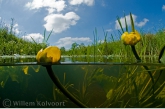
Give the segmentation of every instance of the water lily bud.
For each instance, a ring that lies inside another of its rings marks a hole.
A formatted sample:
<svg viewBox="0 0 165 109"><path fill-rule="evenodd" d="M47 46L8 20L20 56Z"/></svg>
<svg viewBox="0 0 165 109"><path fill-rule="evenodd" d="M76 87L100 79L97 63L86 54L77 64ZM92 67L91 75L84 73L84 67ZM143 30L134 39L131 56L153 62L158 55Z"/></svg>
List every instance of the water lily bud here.
<svg viewBox="0 0 165 109"><path fill-rule="evenodd" d="M36 58L37 62L52 63L58 63L60 61L61 57L61 52L59 48L55 46L50 46L48 47L43 50L41 49L37 54Z"/></svg>
<svg viewBox="0 0 165 109"><path fill-rule="evenodd" d="M139 33L135 30L135 32L127 33L129 32L124 32L121 37L121 39L125 45L134 45L138 42L139 42L141 38Z"/></svg>
<svg viewBox="0 0 165 109"><path fill-rule="evenodd" d="M42 48L37 54L36 57L36 59L39 63L40 59L40 56L43 50Z"/></svg>

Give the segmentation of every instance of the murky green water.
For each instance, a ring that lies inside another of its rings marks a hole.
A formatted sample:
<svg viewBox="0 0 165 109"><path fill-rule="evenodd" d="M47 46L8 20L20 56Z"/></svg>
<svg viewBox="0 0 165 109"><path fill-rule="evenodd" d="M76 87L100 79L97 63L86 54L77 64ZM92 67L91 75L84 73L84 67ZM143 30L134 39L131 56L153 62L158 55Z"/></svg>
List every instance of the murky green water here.
<svg viewBox="0 0 165 109"><path fill-rule="evenodd" d="M123 63L101 63L75 62L61 62L61 65L52 65L52 68L55 74L66 89L80 101L89 107L165 107L165 90L164 86L165 82L165 65L161 64ZM65 96L54 84L49 76L45 67L34 62L24 63L7 64L3 63L0 67L0 107L62 107L60 108L69 107L79 107Z"/></svg>

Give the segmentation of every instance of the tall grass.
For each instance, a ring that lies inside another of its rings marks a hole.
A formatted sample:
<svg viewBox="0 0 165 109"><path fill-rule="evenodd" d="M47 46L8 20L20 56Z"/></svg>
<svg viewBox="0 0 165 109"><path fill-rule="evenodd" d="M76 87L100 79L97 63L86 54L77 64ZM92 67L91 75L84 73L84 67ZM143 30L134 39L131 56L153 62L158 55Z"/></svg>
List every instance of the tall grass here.
<svg viewBox="0 0 165 109"><path fill-rule="evenodd" d="M97 56L116 57L118 56L121 57L121 60L126 61L131 61L135 60L133 53L131 52L131 48L130 46L126 46L121 42L120 37L123 31L128 31L129 27L128 26L126 22L126 24L126 28L123 28L117 32L119 32L119 34L114 36L113 34L108 35L108 33L103 30L103 42L98 42L98 32L96 28L95 28L93 32L94 40L92 45L84 46L84 48L75 48L74 50L70 49L69 51L71 52L75 51L76 55L86 55L87 49L88 51L88 56L91 55L95 56L94 58L94 62L96 61L98 62L100 57L96 58ZM156 62L159 55L161 49L164 45L165 39L165 30L164 28L160 28L156 33L152 33L140 31L141 39L141 41L136 44L136 50L139 55L142 59L143 62ZM69 55L70 55L68 51L67 51L62 54ZM118 37L118 39L116 41L114 37ZM118 21L120 20L119 16L118 18L117 16ZM107 39L111 39L112 40L107 40ZM122 24L120 24L121 26L122 28ZM126 21L126 19L125 18L125 23ZM72 55L74 55L73 53ZM122 58L123 57L125 58Z"/></svg>
<svg viewBox="0 0 165 109"><path fill-rule="evenodd" d="M0 46L0 55L10 55L17 54L24 55L22 54L29 55L36 55L38 51L42 48L43 48L43 44L41 43L32 42L24 40L25 39L20 38L15 35L12 30L13 30L14 21L13 20L15 19L11 19L12 21L11 23L11 27L6 26L6 25L1 19L0 26L0 43L1 41ZM47 41L50 36L45 40ZM33 40L34 42L34 39Z"/></svg>

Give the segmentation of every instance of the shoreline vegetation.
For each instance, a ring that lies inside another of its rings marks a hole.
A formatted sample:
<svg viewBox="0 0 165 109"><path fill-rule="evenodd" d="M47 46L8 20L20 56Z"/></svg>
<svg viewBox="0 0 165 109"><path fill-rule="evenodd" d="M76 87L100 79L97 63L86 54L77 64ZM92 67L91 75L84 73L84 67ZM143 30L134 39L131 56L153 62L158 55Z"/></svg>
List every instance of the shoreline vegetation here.
<svg viewBox="0 0 165 109"><path fill-rule="evenodd" d="M97 39L98 39L97 33L97 29L93 30L94 40L93 44L85 46L84 43L79 44L75 42L74 42L69 50L66 50L65 47L61 47L60 49L63 57L78 57L85 56L89 57L93 56L97 57L98 56L110 58L108 57L123 57L131 59L135 58L134 57L132 52L130 46L124 45L120 39L118 40L114 40L114 36L111 34L109 38L108 36L108 32L103 31L104 39L104 40L99 42ZM36 56L37 53L40 49L45 48L48 46L45 42L41 43L36 43L32 37L32 41L28 41L18 37L12 31L13 26L12 28L13 23L12 23L10 28L5 26L1 23L0 24L0 57L11 56L17 57L21 56ZM165 39L165 29L160 29L160 30L155 33L156 34L146 33L140 32L141 37L141 41L135 46L138 53L140 57L148 57L152 58L157 57L161 49L164 45ZM50 36L52 31L51 31L47 39L47 41ZM44 37L45 39L45 34L46 30L44 32ZM106 40L110 38L111 39L110 41Z"/></svg>

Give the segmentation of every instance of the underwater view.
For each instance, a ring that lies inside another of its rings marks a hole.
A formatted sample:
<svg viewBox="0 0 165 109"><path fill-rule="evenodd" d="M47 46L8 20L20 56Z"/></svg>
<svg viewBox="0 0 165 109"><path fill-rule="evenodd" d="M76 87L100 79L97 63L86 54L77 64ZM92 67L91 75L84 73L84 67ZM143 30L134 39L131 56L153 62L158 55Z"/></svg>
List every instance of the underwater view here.
<svg viewBox="0 0 165 109"><path fill-rule="evenodd" d="M150 13L150 9L146 8L146 2L143 7L143 2L136 1L136 3L122 1L114 3L103 0L37 0L25 1L17 0L17 2L0 0L0 108L165 108L165 52L165 26L159 25L157 30L152 22L163 21L162 18L158 15L164 15L165 9L164 1L159 3L162 7L161 13ZM1 16L8 17L12 15L18 19L19 25L13 17L9 26ZM152 1L147 1L155 10L158 9L157 5ZM95 25L102 28L103 35L100 35L100 30L92 26ZM26 29L30 34L19 30L18 27L24 30ZM141 20L144 16L144 19L140 21L137 20L137 14ZM92 35L88 33L91 28L95 30L91 31ZM151 21L148 27L144 25L150 21ZM96 12L96 7L100 9L100 11ZM15 12L16 16L13 15L12 8ZM43 35L39 32L44 29ZM9 10L5 7L12 7ZM150 17L149 21L145 16ZM24 6L21 10L19 6ZM129 9L125 12L125 7ZM115 28L111 28L113 24ZM101 27L103 25L106 29ZM155 20L156 17L160 18ZM78 22L81 16L81 20ZM115 9L119 11L114 11Z"/></svg>
<svg viewBox="0 0 165 109"><path fill-rule="evenodd" d="M107 107L120 108L151 107L165 107L165 82L164 78L165 74L165 67L163 64L145 63L116 63L94 62L74 62L74 60L69 60L70 61L61 62L59 66L59 64L51 64L53 72L59 80L63 87L67 90L78 100L83 104L83 106L79 105L73 101L68 98L52 81L45 67L45 64L38 64L35 62L17 62L9 64L7 63L0 66L1 71L0 74L0 81L1 85L0 90L0 107L10 107L14 108L17 107L21 108L28 107L36 107L34 108L43 107L56 107L60 108L83 107L97 107L102 108ZM67 59L60 59L62 60L67 60Z"/></svg>

